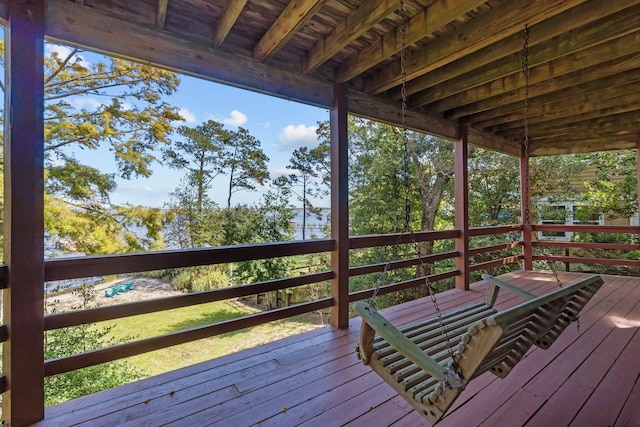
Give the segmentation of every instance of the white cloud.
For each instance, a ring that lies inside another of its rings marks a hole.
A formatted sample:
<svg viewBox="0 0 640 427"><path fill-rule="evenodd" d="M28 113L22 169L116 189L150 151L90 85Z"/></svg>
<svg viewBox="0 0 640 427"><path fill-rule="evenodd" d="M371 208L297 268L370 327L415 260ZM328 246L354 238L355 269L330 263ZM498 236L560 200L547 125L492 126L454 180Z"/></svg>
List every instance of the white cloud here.
<svg viewBox="0 0 640 427"><path fill-rule="evenodd" d="M240 126L247 122L248 118L245 114L237 110L233 110L230 114L230 118L222 119L222 123L233 126Z"/></svg>
<svg viewBox="0 0 640 427"><path fill-rule="evenodd" d="M194 114L186 108L180 108L179 111L180 116L183 118L186 123L194 123L196 122L196 118Z"/></svg>
<svg viewBox="0 0 640 427"><path fill-rule="evenodd" d="M88 110L94 110L100 107L102 104L98 99L91 97L74 97L70 102L73 107L78 109L82 109L84 108Z"/></svg>
<svg viewBox="0 0 640 427"><path fill-rule="evenodd" d="M45 49L47 54L57 53L59 59L64 60L72 52L72 48L66 46L54 44L47 43ZM85 59L80 55L74 55L78 58L85 63Z"/></svg>
<svg viewBox="0 0 640 427"><path fill-rule="evenodd" d="M316 134L317 126L306 126L303 124L296 125L298 126L290 125L286 126L281 132L278 137L281 146L288 149L296 149L305 146L317 146L317 136Z"/></svg>

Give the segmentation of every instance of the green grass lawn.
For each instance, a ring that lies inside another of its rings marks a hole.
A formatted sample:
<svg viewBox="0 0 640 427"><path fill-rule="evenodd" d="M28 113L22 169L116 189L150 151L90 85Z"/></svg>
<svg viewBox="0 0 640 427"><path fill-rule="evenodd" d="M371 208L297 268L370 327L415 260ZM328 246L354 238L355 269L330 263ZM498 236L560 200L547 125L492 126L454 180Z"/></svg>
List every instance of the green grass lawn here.
<svg viewBox="0 0 640 427"><path fill-rule="evenodd" d="M270 323L251 328L143 354L126 359L150 376L211 359L295 334L310 330L318 326L307 320L312 317L317 318L317 313ZM97 326L114 326L111 332L114 338L121 339L140 339L192 328L256 313L258 310L235 301L221 301L142 315L110 321L102 322Z"/></svg>

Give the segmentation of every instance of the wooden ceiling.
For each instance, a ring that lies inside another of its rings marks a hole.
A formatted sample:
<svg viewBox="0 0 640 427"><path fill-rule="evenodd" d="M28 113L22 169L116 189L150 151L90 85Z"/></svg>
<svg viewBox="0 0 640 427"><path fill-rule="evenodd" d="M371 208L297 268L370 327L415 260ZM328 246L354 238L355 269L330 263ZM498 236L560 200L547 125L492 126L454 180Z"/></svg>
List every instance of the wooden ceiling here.
<svg viewBox="0 0 640 427"><path fill-rule="evenodd" d="M334 82L347 84L350 95L349 108L354 114L396 124L401 122L401 54L404 34L409 127L450 138L458 138L461 124L469 124L471 143L513 154L520 154L524 131L524 100L527 89L522 71L524 27L528 25L529 102L528 125L532 156L637 147L640 128L640 0L404 0L400 14L400 0L48 0L46 35L51 39L158 65L196 76L323 107L331 107ZM0 17L6 17L9 0L0 0Z"/></svg>

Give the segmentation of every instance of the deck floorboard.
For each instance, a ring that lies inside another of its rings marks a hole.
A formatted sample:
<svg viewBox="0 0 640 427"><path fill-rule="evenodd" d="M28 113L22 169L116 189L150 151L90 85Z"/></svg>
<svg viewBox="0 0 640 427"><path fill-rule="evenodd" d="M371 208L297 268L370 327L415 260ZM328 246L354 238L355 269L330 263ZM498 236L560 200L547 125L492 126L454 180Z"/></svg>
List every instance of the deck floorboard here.
<svg viewBox="0 0 640 427"><path fill-rule="evenodd" d="M84 425L97 426L127 425L222 426L342 426L420 426L429 424L375 374L356 359L353 348L359 334L360 320L351 319L349 330L339 331L324 328L81 398L47 409L40 426ZM585 308L580 319L580 329L569 327L548 351L532 348L506 379L500 380L487 373L472 381L439 425L443 426L480 425L490 426L607 425L619 426L640 425L640 313L640 278L605 276L605 284ZM407 303L384 310L384 315L396 325L406 324L434 315L434 310L427 298ZM558 285L549 273L517 271L502 277L536 295L548 292ZM444 311L483 299L487 283L481 282L472 285L471 291L452 290L438 295L439 307ZM500 310L517 304L521 300L502 290L495 306ZM559 273L565 284L580 276L576 273Z"/></svg>

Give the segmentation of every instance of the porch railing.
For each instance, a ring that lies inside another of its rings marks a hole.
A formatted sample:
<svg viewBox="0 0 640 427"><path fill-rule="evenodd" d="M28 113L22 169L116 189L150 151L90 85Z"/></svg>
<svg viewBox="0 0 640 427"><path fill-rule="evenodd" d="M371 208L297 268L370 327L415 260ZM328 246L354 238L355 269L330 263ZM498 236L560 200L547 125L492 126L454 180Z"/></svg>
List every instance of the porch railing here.
<svg viewBox="0 0 640 427"><path fill-rule="evenodd" d="M108 275L266 259L279 257L325 253L334 250L335 241L331 239L272 243L240 246L115 255L55 259L45 260L45 281L83 278ZM44 362L45 375L50 376L163 348L328 308L338 303L331 295L310 301L221 322L140 340ZM327 270L296 276L208 291L192 293L172 297L45 315L44 330L52 330L223 300L243 297L300 286L324 282L334 278L334 271ZM349 238L349 247L351 251L370 248L426 242L451 241L460 236L460 229L406 234L358 236ZM470 258L485 254L493 259L469 264L472 272L517 263L527 254L504 255L506 250L512 253L522 246L522 239L511 240L505 236L505 242L470 248L467 254ZM349 277L355 277L406 268L413 268L420 263L432 264L462 256L457 250L445 250L438 253L381 263L349 267ZM533 231L634 234L640 236L640 227L533 225ZM617 250L628 251L640 249L637 244L612 244L577 242L534 241L534 247ZM640 259L581 258L578 253L571 256L552 256L531 255L534 260L547 259L560 262L610 264L640 267ZM522 231L522 225L473 228L469 229L469 237L511 235ZM404 290L424 284L423 276L383 286L377 292L383 294ZM444 268L428 276L431 283L457 276L461 272L453 268ZM374 291L374 281L370 288L349 293L349 302L370 297ZM0 287L6 286L7 268L0 266ZM7 340L7 326L0 325L0 341ZM0 375L0 391L6 390L6 378Z"/></svg>

